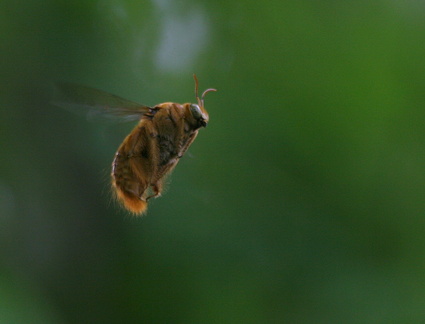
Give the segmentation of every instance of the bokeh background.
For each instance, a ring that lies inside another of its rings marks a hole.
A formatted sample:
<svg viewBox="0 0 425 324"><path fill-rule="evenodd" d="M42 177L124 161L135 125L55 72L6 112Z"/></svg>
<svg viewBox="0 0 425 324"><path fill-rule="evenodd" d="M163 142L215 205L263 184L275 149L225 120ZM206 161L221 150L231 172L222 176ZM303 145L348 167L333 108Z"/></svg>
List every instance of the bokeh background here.
<svg viewBox="0 0 425 324"><path fill-rule="evenodd" d="M425 2L416 0L339 1L287 0L198 1L188 0L16 1L4 0L0 3L0 308L0 323L425 323ZM138 219L129 215L110 199L109 174L114 151L135 124L92 122L49 104L51 88L56 80L70 81L96 87L148 105L169 101L194 102L193 72L198 75L201 89L218 88L205 99L211 119L171 176L167 192L150 204L148 215Z"/></svg>

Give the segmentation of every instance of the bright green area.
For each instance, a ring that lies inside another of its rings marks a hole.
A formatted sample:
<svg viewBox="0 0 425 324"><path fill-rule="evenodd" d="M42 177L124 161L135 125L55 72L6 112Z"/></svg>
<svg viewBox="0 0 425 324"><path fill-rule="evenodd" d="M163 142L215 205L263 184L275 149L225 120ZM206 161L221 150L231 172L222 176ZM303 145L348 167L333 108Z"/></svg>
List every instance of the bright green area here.
<svg viewBox="0 0 425 324"><path fill-rule="evenodd" d="M2 149L0 161L0 323L425 323L425 6L419 1L315 1L311 0L233 1L18 1L6 0L0 4L0 141ZM57 80L71 81L96 87L151 106L165 101L194 102L193 72L198 74L201 90L214 86L218 91L205 97L210 120L171 177L166 194L152 202L147 216L135 220L111 201L109 185L110 163L119 144L135 124L92 122L49 105L50 87Z"/></svg>

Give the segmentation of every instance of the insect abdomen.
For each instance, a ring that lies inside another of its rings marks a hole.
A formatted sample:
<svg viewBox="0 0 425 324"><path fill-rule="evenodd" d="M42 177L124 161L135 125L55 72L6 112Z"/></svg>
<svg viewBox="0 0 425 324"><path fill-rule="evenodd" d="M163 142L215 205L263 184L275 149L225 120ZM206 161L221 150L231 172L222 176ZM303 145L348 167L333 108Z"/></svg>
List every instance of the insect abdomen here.
<svg viewBox="0 0 425 324"><path fill-rule="evenodd" d="M155 159L157 149L154 141L149 141L150 127L144 123L140 123L124 141L121 145L116 154L112 166L112 184L116 192L117 198L124 204L127 209L136 214L142 214L147 208L146 196L145 192L150 184L152 176L156 168Z"/></svg>
<svg viewBox="0 0 425 324"><path fill-rule="evenodd" d="M122 156L121 152L117 152L115 158L113 162L112 171L112 183L115 190L116 195L117 199L121 201L125 205L127 209L136 214L143 213L147 207L147 203L138 195L139 191L139 185L134 179L134 175L132 171L128 162L128 157Z"/></svg>

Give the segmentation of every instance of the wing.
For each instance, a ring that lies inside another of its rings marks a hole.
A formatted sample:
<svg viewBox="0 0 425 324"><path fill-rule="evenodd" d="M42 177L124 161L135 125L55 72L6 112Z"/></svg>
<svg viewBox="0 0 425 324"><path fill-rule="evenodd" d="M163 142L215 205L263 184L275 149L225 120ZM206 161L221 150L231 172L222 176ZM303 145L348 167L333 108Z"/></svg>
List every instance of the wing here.
<svg viewBox="0 0 425 324"><path fill-rule="evenodd" d="M145 114L151 111L150 107L127 100L115 95L103 91L80 85L69 83L57 83L55 91L54 98L51 103L57 106L64 108L73 112L86 115L88 119L94 119L101 118L112 119L120 121L127 121L138 120Z"/></svg>

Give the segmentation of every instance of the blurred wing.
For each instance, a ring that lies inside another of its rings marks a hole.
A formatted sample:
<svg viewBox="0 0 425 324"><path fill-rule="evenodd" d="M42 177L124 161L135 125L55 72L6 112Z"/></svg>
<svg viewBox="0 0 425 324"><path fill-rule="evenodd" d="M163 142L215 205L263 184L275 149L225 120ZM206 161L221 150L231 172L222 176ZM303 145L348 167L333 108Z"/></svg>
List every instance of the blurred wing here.
<svg viewBox="0 0 425 324"><path fill-rule="evenodd" d="M56 86L54 97L52 104L66 109L72 112L86 115L88 119L96 119L103 118L121 121L128 121L139 120L144 114L148 113L151 109L150 107L133 102L112 94L99 90L71 83L58 83Z"/></svg>

